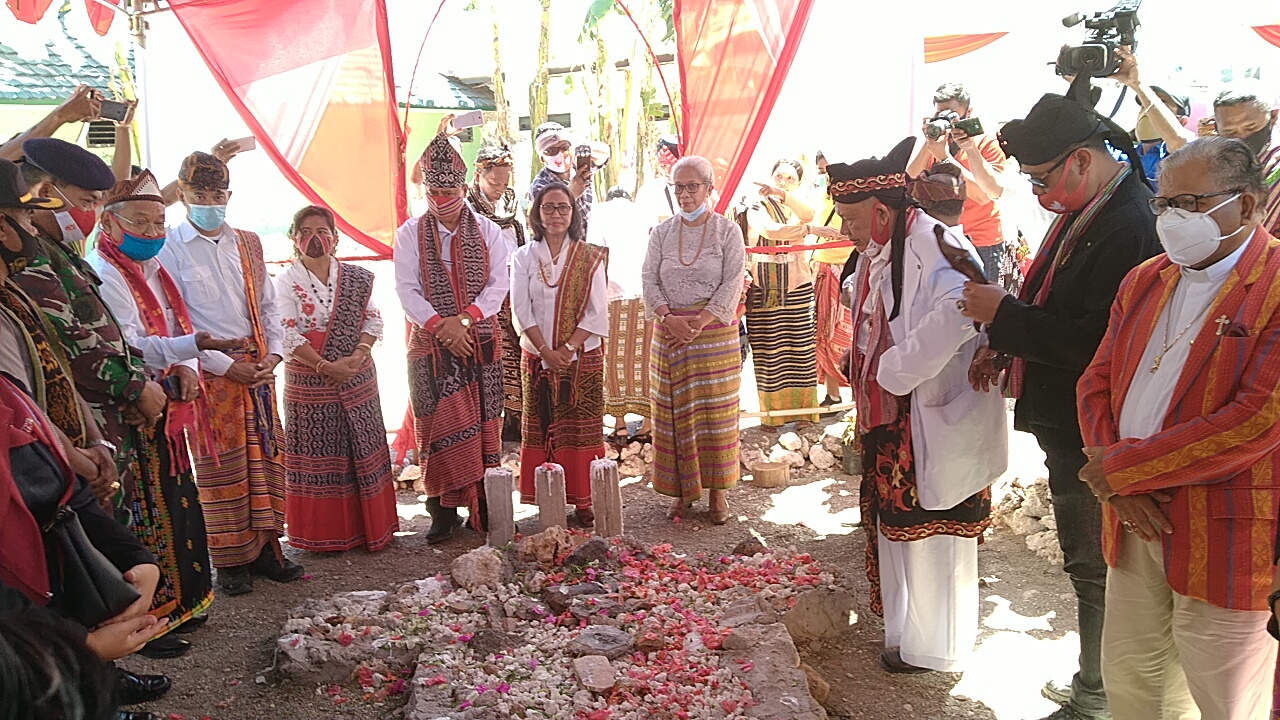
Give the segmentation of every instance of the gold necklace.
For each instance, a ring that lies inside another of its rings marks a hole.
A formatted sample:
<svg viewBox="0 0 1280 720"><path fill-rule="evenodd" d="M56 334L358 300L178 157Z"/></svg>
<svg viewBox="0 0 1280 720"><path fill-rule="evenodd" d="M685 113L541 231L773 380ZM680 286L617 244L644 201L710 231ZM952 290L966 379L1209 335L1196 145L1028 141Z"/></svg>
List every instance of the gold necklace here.
<svg viewBox="0 0 1280 720"><path fill-rule="evenodd" d="M1166 319L1162 350L1154 359L1150 371L1153 375L1159 370L1161 363L1167 353L1204 315L1213 303L1212 297L1209 301L1185 328L1170 342L1168 338L1173 314L1172 310L1166 315Z"/></svg>
<svg viewBox="0 0 1280 720"><path fill-rule="evenodd" d="M689 267L696 263L700 256L704 248L708 227L710 223L708 218L703 224L701 236L697 250L694 257L688 262L684 262L683 243L683 237L685 224L682 219L679 224L678 237L678 259L682 266Z"/></svg>
<svg viewBox="0 0 1280 720"><path fill-rule="evenodd" d="M549 288L555 289L559 286L560 282L552 283L547 275L545 263L539 257L539 276L542 282ZM566 244L562 244L559 252L551 256L552 264L552 272L554 272L554 264L558 262L559 258L564 252ZM550 248L548 244L548 251L550 256ZM560 280L563 281L563 271Z"/></svg>

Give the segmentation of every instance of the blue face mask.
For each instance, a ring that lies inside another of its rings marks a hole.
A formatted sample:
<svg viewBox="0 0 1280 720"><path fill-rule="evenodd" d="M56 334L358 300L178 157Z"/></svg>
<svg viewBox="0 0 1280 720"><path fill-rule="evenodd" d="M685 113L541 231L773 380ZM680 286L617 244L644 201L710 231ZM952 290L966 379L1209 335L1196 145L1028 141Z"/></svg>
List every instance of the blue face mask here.
<svg viewBox="0 0 1280 720"><path fill-rule="evenodd" d="M219 230L225 222L226 211L227 205L188 205L188 218L197 229L211 231Z"/></svg>
<svg viewBox="0 0 1280 720"><path fill-rule="evenodd" d="M705 203L698 207L695 211L689 212L682 210L679 211L680 216L687 221L692 222L696 221L708 209Z"/></svg>
<svg viewBox="0 0 1280 720"><path fill-rule="evenodd" d="M156 256L166 242L164 236L154 239L140 237L126 233L122 233L122 239L119 246L120 251L128 257L139 262L151 259Z"/></svg>

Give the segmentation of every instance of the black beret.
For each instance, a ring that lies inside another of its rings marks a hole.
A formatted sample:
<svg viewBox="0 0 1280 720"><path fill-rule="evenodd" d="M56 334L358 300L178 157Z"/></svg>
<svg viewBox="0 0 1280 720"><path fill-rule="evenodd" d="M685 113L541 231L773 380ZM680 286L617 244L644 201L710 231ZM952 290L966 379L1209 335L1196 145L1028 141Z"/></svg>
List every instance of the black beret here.
<svg viewBox="0 0 1280 720"><path fill-rule="evenodd" d="M1052 161L1074 146L1078 145L1097 135L1106 133L1109 128L1093 108L1074 100L1060 95L1050 93L1044 95L1033 107L1025 119L1008 121L998 134L1000 144L1006 155L1015 157L1021 165L1038 165Z"/></svg>
<svg viewBox="0 0 1280 720"><path fill-rule="evenodd" d="M110 167L100 158L83 147L55 138L32 138L23 142L22 147L25 161L44 171L59 181L93 191L108 191L115 185L116 179Z"/></svg>

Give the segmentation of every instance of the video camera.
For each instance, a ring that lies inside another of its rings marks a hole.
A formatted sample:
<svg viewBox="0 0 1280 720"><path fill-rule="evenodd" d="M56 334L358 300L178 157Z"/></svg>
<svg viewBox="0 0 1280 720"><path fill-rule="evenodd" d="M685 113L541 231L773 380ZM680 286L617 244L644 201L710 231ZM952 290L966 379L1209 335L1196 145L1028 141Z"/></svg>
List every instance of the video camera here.
<svg viewBox="0 0 1280 720"><path fill-rule="evenodd" d="M929 140L937 140L953 128L959 129L974 138L984 132L979 118L961 119L958 113L948 109L938 113L925 124L924 133Z"/></svg>
<svg viewBox="0 0 1280 720"><path fill-rule="evenodd" d="M1086 75L1097 78L1104 78L1112 75L1119 69L1119 61L1114 52L1121 45L1136 49L1135 33L1140 24L1137 13L1142 0L1120 0L1117 5L1109 10L1087 17L1079 12L1063 19L1063 26L1070 28L1083 23L1090 32L1083 45L1072 47L1063 47L1056 61L1055 70L1059 76L1073 76Z"/></svg>

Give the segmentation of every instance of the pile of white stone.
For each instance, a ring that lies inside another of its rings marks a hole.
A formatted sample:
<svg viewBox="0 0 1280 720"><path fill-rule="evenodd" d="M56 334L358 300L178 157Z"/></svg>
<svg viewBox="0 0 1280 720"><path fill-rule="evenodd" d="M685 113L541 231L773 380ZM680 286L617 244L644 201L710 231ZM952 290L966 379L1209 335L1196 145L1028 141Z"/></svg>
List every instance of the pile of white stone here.
<svg viewBox="0 0 1280 720"><path fill-rule="evenodd" d="M1048 480L1041 476L1028 485L1016 478L1008 481L1002 480L993 485L993 500L992 517L993 525L1005 528L1025 538L1028 549L1052 563L1059 564L1063 563L1063 555L1059 545L1056 520L1050 499Z"/></svg>
<svg viewBox="0 0 1280 720"><path fill-rule="evenodd" d="M771 445L754 443L745 436L740 450L742 466L750 472L761 462L785 463L795 471L810 465L821 472L839 468L846 448L840 440L848 426L847 422L837 422L823 428L811 427L799 432L787 432L777 436L776 442ZM771 436L765 435L766 441Z"/></svg>
<svg viewBox="0 0 1280 720"><path fill-rule="evenodd" d="M806 554L761 548L752 556L688 557L672 551L669 545L647 548L625 538L591 539L554 527L501 550L483 546L454 560L449 579L440 575L404 585L397 590L345 593L309 602L291 612L278 641L281 672L293 679L318 683L317 693L331 696L336 704L356 700L385 704L406 693L405 720L494 720L509 718L553 720L638 720L654 716L654 707L671 708L670 718L826 720L826 713L815 695L824 696L830 688L814 670L800 662L793 640L836 639L855 621L852 598Z"/></svg>
<svg viewBox="0 0 1280 720"><path fill-rule="evenodd" d="M606 446L606 458L618 462L619 468L619 474L622 478L643 476L647 475L653 462L655 450L651 443L631 442L619 449L611 444Z"/></svg>

